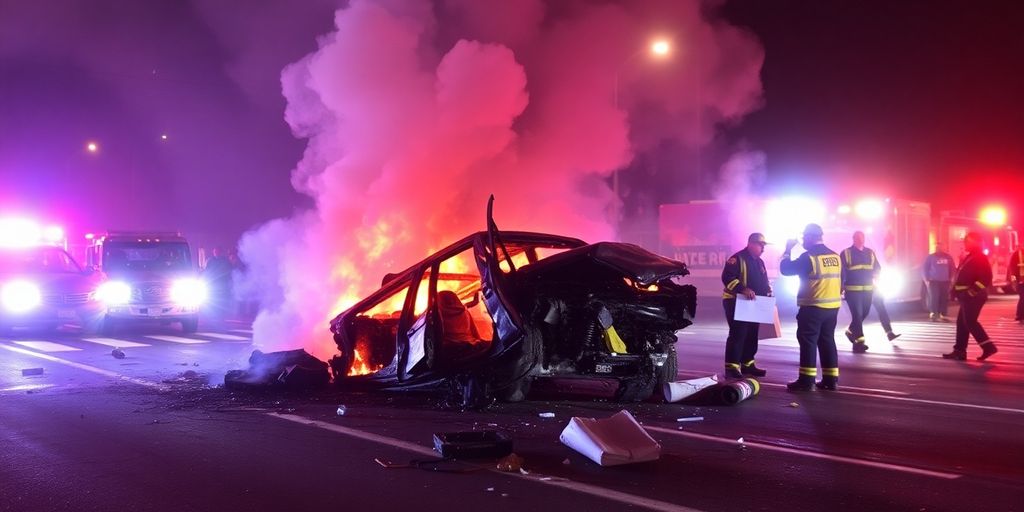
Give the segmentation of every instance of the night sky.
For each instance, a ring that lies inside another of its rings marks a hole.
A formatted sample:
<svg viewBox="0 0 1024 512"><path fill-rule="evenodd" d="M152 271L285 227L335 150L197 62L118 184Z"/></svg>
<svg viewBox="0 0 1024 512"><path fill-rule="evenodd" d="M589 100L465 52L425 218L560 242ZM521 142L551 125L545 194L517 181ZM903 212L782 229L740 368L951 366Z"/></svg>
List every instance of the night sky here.
<svg viewBox="0 0 1024 512"><path fill-rule="evenodd" d="M303 154L304 142L295 138L284 120L285 101L280 92L280 69L316 49L317 37L330 31L335 2L248 2L0 0L0 213L27 211L43 217L71 219L83 229L159 227L195 232L212 239L232 241L248 228L308 206L309 199L293 191L288 176ZM725 128L700 158L702 172L714 174L730 153L741 147L767 154L767 191L832 189L856 194L875 191L933 201L941 208L973 208L989 200L1020 201L1024 166L1024 68L1024 9L1019 2L861 1L787 1L735 0L707 7L712 16L752 31L765 49L763 107ZM96 155L84 150L90 140L101 145Z"/></svg>

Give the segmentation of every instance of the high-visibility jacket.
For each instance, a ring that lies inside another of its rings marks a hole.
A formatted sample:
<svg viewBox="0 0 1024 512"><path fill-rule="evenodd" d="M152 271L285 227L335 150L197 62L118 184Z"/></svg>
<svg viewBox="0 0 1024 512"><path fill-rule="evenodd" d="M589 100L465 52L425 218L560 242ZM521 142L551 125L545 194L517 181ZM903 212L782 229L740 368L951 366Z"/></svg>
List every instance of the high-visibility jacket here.
<svg viewBox="0 0 1024 512"><path fill-rule="evenodd" d="M875 288L873 284L880 271L880 265L874 251L869 248L859 249L853 246L842 251L842 279L843 287L849 291L871 291Z"/></svg>
<svg viewBox="0 0 1024 512"><path fill-rule="evenodd" d="M958 293L978 292L983 291L992 286L992 267L986 255L980 251L975 252L970 252L962 259L958 268L953 290Z"/></svg>
<svg viewBox="0 0 1024 512"><path fill-rule="evenodd" d="M839 255L827 247L822 242L810 248L796 259L791 260L786 253L780 264L780 273L787 276L799 276L801 281L800 289L797 295L797 305L829 309L836 309L841 307L842 268Z"/></svg>
<svg viewBox="0 0 1024 512"><path fill-rule="evenodd" d="M771 291L770 284L765 265L762 259L751 254L746 248L733 255L727 260L722 273L722 281L725 288L723 294L723 299L731 299L748 288L752 289L756 295L767 296Z"/></svg>

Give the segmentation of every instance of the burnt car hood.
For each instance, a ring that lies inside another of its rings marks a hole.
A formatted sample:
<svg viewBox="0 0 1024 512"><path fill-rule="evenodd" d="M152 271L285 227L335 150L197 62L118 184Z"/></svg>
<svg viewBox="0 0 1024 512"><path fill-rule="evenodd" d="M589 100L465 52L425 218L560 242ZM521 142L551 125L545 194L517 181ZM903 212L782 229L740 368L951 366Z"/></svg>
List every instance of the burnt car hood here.
<svg viewBox="0 0 1024 512"><path fill-rule="evenodd" d="M633 244L617 242L600 242L569 250L552 256L534 265L538 268L549 269L560 266L570 266L582 260L592 260L613 269L644 287L668 278L688 275L689 271L684 263L660 256Z"/></svg>

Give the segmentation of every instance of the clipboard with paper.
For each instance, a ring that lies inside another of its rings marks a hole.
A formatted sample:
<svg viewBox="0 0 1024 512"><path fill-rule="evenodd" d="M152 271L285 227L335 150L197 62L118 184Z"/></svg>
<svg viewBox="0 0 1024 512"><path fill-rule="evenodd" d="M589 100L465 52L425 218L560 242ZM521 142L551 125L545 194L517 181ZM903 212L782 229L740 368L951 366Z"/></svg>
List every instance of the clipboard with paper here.
<svg viewBox="0 0 1024 512"><path fill-rule="evenodd" d="M756 296L752 301L741 297L737 297L734 319L738 321L743 321L761 324L759 328L758 339L781 338L781 325L776 304L776 298L772 296Z"/></svg>

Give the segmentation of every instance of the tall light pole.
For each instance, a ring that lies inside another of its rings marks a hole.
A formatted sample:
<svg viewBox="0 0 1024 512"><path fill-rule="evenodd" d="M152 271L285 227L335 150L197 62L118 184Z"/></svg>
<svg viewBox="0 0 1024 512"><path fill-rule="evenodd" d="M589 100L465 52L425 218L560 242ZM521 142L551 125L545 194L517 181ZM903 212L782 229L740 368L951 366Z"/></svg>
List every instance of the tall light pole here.
<svg viewBox="0 0 1024 512"><path fill-rule="evenodd" d="M657 59L666 59L671 52L671 43L666 39L656 39L646 48L638 50L625 59L616 69L614 80L614 106L618 111L619 105L620 77L626 66L639 56L644 54ZM620 203L622 199L620 193L620 171L617 167L613 172L612 186L615 199L613 215L616 228L621 220Z"/></svg>

